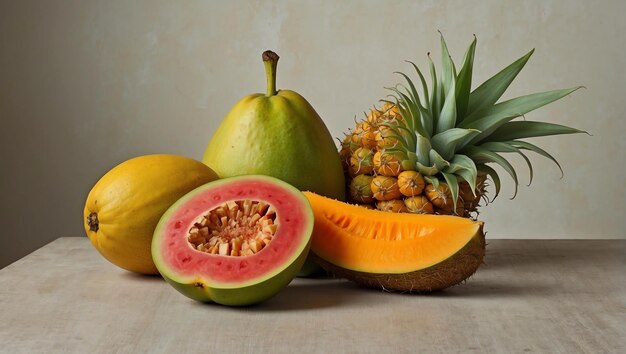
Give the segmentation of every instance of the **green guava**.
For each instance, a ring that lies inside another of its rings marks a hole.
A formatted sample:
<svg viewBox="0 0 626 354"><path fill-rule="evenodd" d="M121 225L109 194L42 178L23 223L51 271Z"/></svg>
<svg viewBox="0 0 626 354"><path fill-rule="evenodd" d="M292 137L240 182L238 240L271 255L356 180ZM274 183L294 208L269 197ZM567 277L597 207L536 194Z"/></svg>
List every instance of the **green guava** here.
<svg viewBox="0 0 626 354"><path fill-rule="evenodd" d="M297 188L270 176L250 175L223 179L205 184L188 193L170 207L158 222L152 241L152 257L157 268L166 281L184 295L195 300L233 306L251 305L266 300L288 285L302 267L309 252L314 221L311 207L306 197Z"/></svg>

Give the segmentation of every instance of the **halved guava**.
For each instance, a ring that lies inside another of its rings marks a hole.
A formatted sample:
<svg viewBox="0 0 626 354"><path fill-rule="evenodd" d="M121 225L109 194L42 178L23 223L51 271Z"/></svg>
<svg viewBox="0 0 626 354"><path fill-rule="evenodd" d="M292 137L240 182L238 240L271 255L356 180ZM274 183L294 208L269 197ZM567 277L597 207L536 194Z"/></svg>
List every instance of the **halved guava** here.
<svg viewBox="0 0 626 354"><path fill-rule="evenodd" d="M237 306L248 305L260 302L272 296L289 284L301 268L308 254L314 222L312 209L306 197L294 187L273 177L250 175L223 179L203 185L185 195L167 210L157 225L152 242L152 256L159 271L166 281L183 294L195 300Z"/></svg>

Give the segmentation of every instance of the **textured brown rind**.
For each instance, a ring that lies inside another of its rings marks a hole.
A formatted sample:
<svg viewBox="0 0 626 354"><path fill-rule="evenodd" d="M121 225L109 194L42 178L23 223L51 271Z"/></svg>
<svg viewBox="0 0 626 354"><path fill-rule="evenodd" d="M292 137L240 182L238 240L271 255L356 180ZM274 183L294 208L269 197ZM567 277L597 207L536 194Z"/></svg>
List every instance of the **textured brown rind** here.
<svg viewBox="0 0 626 354"><path fill-rule="evenodd" d="M387 291L410 292L422 293L440 290L459 284L474 274L483 262L485 254L485 238L481 224L477 234L460 250L456 254L442 262L428 268L408 273L396 274L364 273L339 267L313 254L313 259L325 270L335 277L344 278L368 287L381 288Z"/></svg>

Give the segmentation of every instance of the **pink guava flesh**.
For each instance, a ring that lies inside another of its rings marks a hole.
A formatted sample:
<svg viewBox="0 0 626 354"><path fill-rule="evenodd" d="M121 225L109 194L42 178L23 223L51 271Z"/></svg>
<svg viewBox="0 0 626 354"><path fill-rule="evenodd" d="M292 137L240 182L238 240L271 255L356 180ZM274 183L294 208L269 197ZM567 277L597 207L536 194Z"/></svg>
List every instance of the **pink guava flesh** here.
<svg viewBox="0 0 626 354"><path fill-rule="evenodd" d="M170 269L183 276L197 276L223 283L235 283L259 277L270 272L277 266L285 263L294 253L306 236L306 215L303 211L302 201L279 186L263 181L251 181L247 180L229 183L201 191L186 201L172 214L165 226L161 247L163 259ZM271 242L258 253L248 256L226 256L210 254L193 249L187 240L189 231L199 217L206 214L212 209L229 201L246 200L246 199L263 201L271 205L276 211L277 230Z"/></svg>

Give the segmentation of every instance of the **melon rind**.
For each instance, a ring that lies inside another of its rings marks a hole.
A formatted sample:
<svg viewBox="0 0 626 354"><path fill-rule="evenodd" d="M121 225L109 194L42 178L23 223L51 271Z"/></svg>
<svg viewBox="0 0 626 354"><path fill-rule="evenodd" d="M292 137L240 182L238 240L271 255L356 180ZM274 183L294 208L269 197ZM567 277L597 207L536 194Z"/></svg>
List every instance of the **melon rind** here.
<svg viewBox="0 0 626 354"><path fill-rule="evenodd" d="M299 190L287 183L273 177L257 175L248 175L222 179L203 185L188 193L170 207L163 215L156 227L152 243L152 256L159 271L166 281L182 294L192 299L203 302L214 302L225 305L236 306L245 306L261 302L273 296L290 283L296 276L308 255L311 244L311 237L314 223L313 212L308 200ZM162 256L162 241L165 234L166 224L173 214L197 195L212 189L218 189L233 183L239 183L247 181L254 181L272 184L281 188L297 199L302 208L302 213L304 217L304 224L299 244L295 248L292 255L286 259L282 263L263 275L238 282L231 282L225 283L205 278L199 275L193 276L186 276L179 274L170 267Z"/></svg>
<svg viewBox="0 0 626 354"><path fill-rule="evenodd" d="M347 279L367 287L378 288L390 291L411 292L431 292L445 289L463 282L475 273L484 260L486 243L481 223L480 228L467 244L452 256L445 260L429 267L399 274L362 272L341 267L327 261L311 252L311 258L334 277Z"/></svg>

